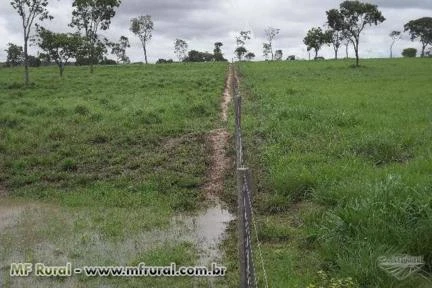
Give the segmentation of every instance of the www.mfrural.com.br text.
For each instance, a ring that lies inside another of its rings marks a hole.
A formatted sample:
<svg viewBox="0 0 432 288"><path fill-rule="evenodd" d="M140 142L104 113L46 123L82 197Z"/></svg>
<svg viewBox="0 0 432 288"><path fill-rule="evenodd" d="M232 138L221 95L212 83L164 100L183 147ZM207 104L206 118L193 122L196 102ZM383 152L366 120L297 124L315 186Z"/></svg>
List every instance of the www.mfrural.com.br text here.
<svg viewBox="0 0 432 288"><path fill-rule="evenodd" d="M75 275L83 275L87 277L222 277L226 275L226 267L220 266L213 262L210 267L198 266L190 266L192 267L180 266L178 268L176 263L171 263L170 266L148 266L144 263L141 263L136 266L93 266L73 267L72 263L67 263L63 266L49 266L42 263L12 263L10 267L10 277L29 277L33 276L40 277L71 277Z"/></svg>

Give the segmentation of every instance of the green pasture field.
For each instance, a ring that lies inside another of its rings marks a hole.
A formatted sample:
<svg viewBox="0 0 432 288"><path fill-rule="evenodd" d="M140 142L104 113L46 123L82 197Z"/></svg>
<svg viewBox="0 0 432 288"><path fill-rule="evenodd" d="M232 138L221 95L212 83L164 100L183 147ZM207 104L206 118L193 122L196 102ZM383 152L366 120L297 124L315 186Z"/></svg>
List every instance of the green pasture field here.
<svg viewBox="0 0 432 288"><path fill-rule="evenodd" d="M361 68L353 68L350 61L306 61L243 63L239 65L243 103L243 131L245 138L247 161L253 169L256 189L255 204L258 214L258 226L270 287L406 287L432 287L432 59L404 59L378 60L361 60ZM423 257L424 264L419 271L401 281L379 267L379 258L406 255ZM336 286L329 286L331 281L341 283Z"/></svg>
<svg viewBox="0 0 432 288"><path fill-rule="evenodd" d="M192 287L207 287L207 283L198 279L182 278L155 279L119 278L114 279L81 277L45 279L8 277L11 262L41 262L50 265L64 265L69 262L78 267L93 265L136 265L144 260L147 265L168 265L172 262L182 265L195 265L199 254L187 238L172 231L172 216L185 211L189 213L204 207L206 201L202 188L210 161L210 147L206 137L210 130L221 127L220 106L228 64L213 63L207 64L140 65L97 67L94 74L90 74L88 67L66 67L64 78L60 80L56 66L31 69L32 86L23 87L23 69L0 69L0 190L2 211L9 224L0 228L0 267L2 287L103 287Z"/></svg>

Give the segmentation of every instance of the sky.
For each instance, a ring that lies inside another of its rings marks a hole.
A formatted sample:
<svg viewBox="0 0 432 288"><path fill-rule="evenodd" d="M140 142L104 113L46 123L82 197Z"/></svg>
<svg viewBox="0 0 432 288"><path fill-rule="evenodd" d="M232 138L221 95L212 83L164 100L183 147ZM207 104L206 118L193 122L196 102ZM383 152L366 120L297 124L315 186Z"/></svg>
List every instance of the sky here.
<svg viewBox="0 0 432 288"><path fill-rule="evenodd" d="M275 38L273 48L283 50L285 59L288 55L295 55L299 59L308 59L308 54L302 40L310 28L325 25L326 17L325 11L338 7L342 1L336 0L228 0L122 0L121 6L117 10L109 30L100 33L112 41L116 41L123 35L129 38L131 47L126 51L132 62L144 61L143 51L140 40L129 31L130 19L142 15L151 15L154 22L153 38L148 45L148 56L151 63L160 58L176 60L174 52L174 43L177 38L186 40L190 49L213 52L215 42L223 42L222 52L229 61L234 57L235 37L243 30L251 30L253 38L246 43L245 47L257 56L256 60L263 60L262 45L265 41L264 32L265 27L280 28L280 34ZM387 21L377 26L367 27L360 38L360 58L389 57L389 48L392 41L388 34L394 30L403 30L403 25L411 20L426 16L432 18L432 0L368 0L369 3L377 4ZM13 9L7 0L0 0L0 62L5 61L7 44L11 42L23 46L23 33L19 15ZM56 32L75 32L67 25L71 22L72 0L49 0L49 12L55 18L51 21L45 20L41 25ZM408 35L404 33L402 39L395 44L393 52L395 56L399 56L404 48L413 47L420 49L421 45L417 42L411 42ZM332 47L324 47L318 55L331 59L334 54ZM36 55L38 47L30 47L30 54ZM346 52L342 48L339 55L344 56ZM354 52L350 49L349 56L354 57ZM109 58L116 58L111 54Z"/></svg>

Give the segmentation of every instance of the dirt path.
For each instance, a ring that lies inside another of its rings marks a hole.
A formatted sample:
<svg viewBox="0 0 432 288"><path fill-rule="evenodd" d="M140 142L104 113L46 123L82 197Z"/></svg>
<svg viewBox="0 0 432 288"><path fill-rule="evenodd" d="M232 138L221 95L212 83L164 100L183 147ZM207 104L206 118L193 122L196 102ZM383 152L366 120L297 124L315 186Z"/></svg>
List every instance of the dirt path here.
<svg viewBox="0 0 432 288"><path fill-rule="evenodd" d="M232 100L232 89L233 76L234 76L233 72L233 68L230 64L228 76L226 80L225 88L223 96L223 100L221 104L222 112L222 119L225 123L226 122L228 117L228 112L229 104Z"/></svg>
<svg viewBox="0 0 432 288"><path fill-rule="evenodd" d="M230 160L226 155L226 149L230 136L230 135L225 128L222 128L211 131L208 137L208 140L211 146L212 153L211 158L211 166L208 175L208 182L205 184L204 189L207 193L208 198L213 198L218 195L220 195L223 190L224 184L224 178L225 172L229 166ZM233 75L233 69L230 64L228 76L226 80L225 89L223 95L223 99L221 103L221 117L224 123L227 122L229 105L232 99L231 90Z"/></svg>

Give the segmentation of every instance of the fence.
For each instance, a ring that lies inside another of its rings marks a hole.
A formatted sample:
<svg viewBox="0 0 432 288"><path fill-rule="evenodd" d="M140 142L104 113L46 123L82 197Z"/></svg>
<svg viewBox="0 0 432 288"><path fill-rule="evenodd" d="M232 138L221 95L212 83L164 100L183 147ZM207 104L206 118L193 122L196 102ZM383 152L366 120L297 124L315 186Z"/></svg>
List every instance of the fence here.
<svg viewBox="0 0 432 288"><path fill-rule="evenodd" d="M242 110L242 99L239 90L239 84L236 69L232 66L232 90L234 96L235 124L236 165L237 171L238 214L239 255L240 261L240 288L247 288L258 287L257 284L253 254L252 235L251 231L256 228L253 217L252 198L252 175L250 169L245 166L244 154L242 136L241 118ZM267 284L267 278L262 260L265 279L264 279ZM259 245L259 240L256 244ZM258 234L256 234L258 241Z"/></svg>

